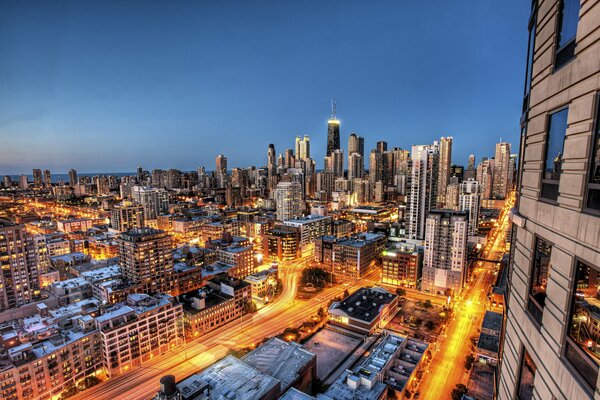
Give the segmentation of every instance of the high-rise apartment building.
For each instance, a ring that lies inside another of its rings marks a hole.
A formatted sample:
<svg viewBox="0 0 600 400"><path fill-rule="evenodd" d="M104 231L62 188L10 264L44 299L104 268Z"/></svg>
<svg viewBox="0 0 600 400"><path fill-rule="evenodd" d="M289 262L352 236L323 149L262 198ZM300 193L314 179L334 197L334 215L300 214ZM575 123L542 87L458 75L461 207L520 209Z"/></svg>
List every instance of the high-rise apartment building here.
<svg viewBox="0 0 600 400"><path fill-rule="evenodd" d="M162 189L140 186L134 186L132 190L132 197L134 201L143 206L144 210L144 216L145 220L154 220L160 215L168 212L169 208L169 202L168 193L166 190Z"/></svg>
<svg viewBox="0 0 600 400"><path fill-rule="evenodd" d="M452 162L452 147L453 137L441 137L439 144L439 157L437 191L437 204L439 207L443 207L445 203L446 188L449 182Z"/></svg>
<svg viewBox="0 0 600 400"><path fill-rule="evenodd" d="M304 135L304 137L297 136L295 141L295 145L296 159L303 160L310 158L310 139L308 135Z"/></svg>
<svg viewBox="0 0 600 400"><path fill-rule="evenodd" d="M74 169L70 169L68 173L69 177L69 184L72 188L74 186L78 183L77 176L77 171Z"/></svg>
<svg viewBox="0 0 600 400"><path fill-rule="evenodd" d="M387 142L383 141L378 141L376 144L376 150L380 153L385 153L387 150Z"/></svg>
<svg viewBox="0 0 600 400"><path fill-rule="evenodd" d="M369 163L369 180L373 186L378 181L382 181L383 177L383 170L384 166L383 161L383 153L382 153L375 149L373 149L370 154Z"/></svg>
<svg viewBox="0 0 600 400"><path fill-rule="evenodd" d="M364 138L357 135L355 134L357 133L353 133L349 136L348 143L348 156L350 156L355 153L357 153L364 157Z"/></svg>
<svg viewBox="0 0 600 400"><path fill-rule="evenodd" d="M288 168L294 168L295 162L295 158L293 149L286 149L285 152L285 167Z"/></svg>
<svg viewBox="0 0 600 400"><path fill-rule="evenodd" d="M33 169L32 173L33 177L33 184L36 189L42 188L43 184L43 180L42 171L41 169Z"/></svg>
<svg viewBox="0 0 600 400"><path fill-rule="evenodd" d="M478 231L479 216L480 206L481 190L479 182L471 178L460 183L459 198L458 203L458 208L460 211L464 211L468 213L469 221L469 227L468 232L469 236L477 235Z"/></svg>
<svg viewBox="0 0 600 400"><path fill-rule="evenodd" d="M493 167L493 163L488 159L484 157L477 167L476 174L476 180L480 183L481 187L481 195L482 199L488 199L492 198L493 188L493 173L492 175Z"/></svg>
<svg viewBox="0 0 600 400"><path fill-rule="evenodd" d="M512 184L511 167L511 147L510 143L505 142L501 142L496 144L494 163L493 183L492 196L498 199L504 199L511 188Z"/></svg>
<svg viewBox="0 0 600 400"><path fill-rule="evenodd" d="M137 204L127 201L126 201L118 205L115 205L111 211L111 227L116 230L122 232L135 228L142 228L145 224L144 209L141 204Z"/></svg>
<svg viewBox="0 0 600 400"><path fill-rule="evenodd" d="M28 189L29 185L27 175L23 174L21 174L19 178L19 188L24 190Z"/></svg>
<svg viewBox="0 0 600 400"><path fill-rule="evenodd" d="M46 169L44 172L43 183L45 188L51 188L52 186L52 182L51 173L50 171Z"/></svg>
<svg viewBox="0 0 600 400"><path fill-rule="evenodd" d="M343 150L337 149L331 153L329 163L330 161L330 169L334 174L336 178L344 176L344 165L343 160L344 162Z"/></svg>
<svg viewBox="0 0 600 400"><path fill-rule="evenodd" d="M296 181L290 182L281 182L277 185L275 193L276 208L277 220L282 221L299 218L301 217L304 208L304 204L302 196L302 185Z"/></svg>
<svg viewBox="0 0 600 400"><path fill-rule="evenodd" d="M471 179L476 179L476 163L475 165L476 160L475 155L471 154L468 159L467 167L464 173L463 179L466 180L473 178Z"/></svg>
<svg viewBox="0 0 600 400"><path fill-rule="evenodd" d="M407 214L408 222L408 234L410 238L417 239L423 239L425 232L425 219L430 210L435 207L438 166L439 155L438 150L435 146L425 145L412 146L411 157L412 164L410 193L408 201L408 210Z"/></svg>
<svg viewBox="0 0 600 400"><path fill-rule="evenodd" d="M600 301L600 173L600 39L600 0L541 0L532 2L532 14L529 20L529 38L520 143L517 205L512 214L513 225L506 327L502 350L497 397L501 400L516 399L597 399L600 392L599 376L600 354Z"/></svg>
<svg viewBox="0 0 600 400"><path fill-rule="evenodd" d="M336 119L336 105L335 100L332 103L332 113L331 117L328 121L327 147L326 157L328 156L335 150L340 149L340 121Z"/></svg>
<svg viewBox="0 0 600 400"><path fill-rule="evenodd" d="M38 299L40 294L38 273L36 259L36 250L35 245L31 236L27 234L24 226L16 224L9 220L0 218L0 311L18 307Z"/></svg>
<svg viewBox="0 0 600 400"><path fill-rule="evenodd" d="M351 180L355 178L362 178L364 175L364 158L357 152L353 152L348 158L348 180Z"/></svg>
<svg viewBox="0 0 600 400"><path fill-rule="evenodd" d="M216 167L215 172L218 174L227 175L228 168L227 163L227 158L223 155L221 154L216 156Z"/></svg>
<svg viewBox="0 0 600 400"><path fill-rule="evenodd" d="M433 210L427 215L425 234L425 247L422 280L422 290L433 293L449 294L448 290L453 294L459 294L465 282L466 274L468 219L466 212L456 212L445 210Z"/></svg>
<svg viewBox="0 0 600 400"><path fill-rule="evenodd" d="M143 228L135 228L120 234L118 241L119 264L126 280L132 284L139 285L143 292L169 292L171 289L173 269L173 256L172 239L168 234L161 230L145 227Z"/></svg>

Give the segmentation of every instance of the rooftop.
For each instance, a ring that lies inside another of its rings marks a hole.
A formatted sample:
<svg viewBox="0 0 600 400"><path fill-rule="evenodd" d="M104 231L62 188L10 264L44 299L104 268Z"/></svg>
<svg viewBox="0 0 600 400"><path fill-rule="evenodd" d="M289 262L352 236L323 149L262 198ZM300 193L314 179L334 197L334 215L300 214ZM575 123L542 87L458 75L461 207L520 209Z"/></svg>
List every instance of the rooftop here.
<svg viewBox="0 0 600 400"><path fill-rule="evenodd" d="M382 288L377 287L373 288L362 288L358 290L345 299L340 302L334 302L328 311L333 314L342 314L351 318L368 322L373 321L379 314L382 307L392 302L397 296L389 292Z"/></svg>
<svg viewBox="0 0 600 400"><path fill-rule="evenodd" d="M177 388L182 395L187 396L191 395L194 388L206 384L210 386L209 400L233 399L240 400L259 400L266 394L272 390L280 387L280 381L231 356L227 356L201 372L192 376L177 384ZM185 397L186 399L195 397Z"/></svg>
<svg viewBox="0 0 600 400"><path fill-rule="evenodd" d="M490 311L486 311L482 324L482 328L485 329L497 332L500 332L502 328L503 318L502 314L495 312Z"/></svg>
<svg viewBox="0 0 600 400"><path fill-rule="evenodd" d="M312 214L301 218L293 219L292 219L284 221L284 224L290 223L291 224L298 224L300 225L309 223L317 221L328 220L332 219L331 218L330 216L323 216L315 214Z"/></svg>
<svg viewBox="0 0 600 400"><path fill-rule="evenodd" d="M314 354L304 349L300 344L293 342L286 342L276 338L272 338L245 356L243 361L263 372L280 380L282 385L282 390L287 389L299 378L300 374L309 363L317 358Z"/></svg>

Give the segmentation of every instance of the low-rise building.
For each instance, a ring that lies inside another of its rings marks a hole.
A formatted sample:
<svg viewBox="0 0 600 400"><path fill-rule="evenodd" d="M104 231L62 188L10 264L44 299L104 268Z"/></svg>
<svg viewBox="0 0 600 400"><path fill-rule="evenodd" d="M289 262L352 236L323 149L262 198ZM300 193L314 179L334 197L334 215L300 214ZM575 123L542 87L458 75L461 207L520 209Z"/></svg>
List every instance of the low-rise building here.
<svg viewBox="0 0 600 400"><path fill-rule="evenodd" d="M382 284L412 288L417 288L420 282L422 269L422 265L423 249L415 244L398 242L392 242L382 253L381 259L382 271Z"/></svg>
<svg viewBox="0 0 600 400"><path fill-rule="evenodd" d="M261 345L243 357L242 360L249 365L277 379L281 382L281 392L285 392L291 387L304 391L312 392L312 384L316 376L316 355L304 349L300 344L293 342L286 342L277 338L271 338Z"/></svg>
<svg viewBox="0 0 600 400"><path fill-rule="evenodd" d="M331 268L331 271L334 275L351 278L359 278L365 275L376 262L384 247L386 240L385 235L377 233L362 233L346 238L336 238L332 236L324 236L315 240L315 261Z"/></svg>
<svg viewBox="0 0 600 400"><path fill-rule="evenodd" d="M60 305L66 305L78 302L79 301L91 297L93 293L91 283L82 277L78 277L62 281L55 282L48 286L48 291L57 297Z"/></svg>
<svg viewBox="0 0 600 400"><path fill-rule="evenodd" d="M96 324L101 336L104 358L103 362L105 371L111 377L122 373L158 355L168 352L182 343L182 337L179 321L182 316L182 308L181 304L176 304L173 297L165 294L152 296L144 294L129 294L126 303L116 305L100 316L96 318Z"/></svg>
<svg viewBox="0 0 600 400"><path fill-rule="evenodd" d="M246 305L251 299L251 285L238 279L222 275L219 275L208 281L207 286L195 291L181 295L179 298L183 306L183 317L185 336L189 338L196 338L201 336L242 316Z"/></svg>
<svg viewBox="0 0 600 400"><path fill-rule="evenodd" d="M271 269L260 271L248 276L244 280L251 285L251 294L253 299L264 302L268 302L274 295L275 288L277 287L278 272L278 268L269 268Z"/></svg>
<svg viewBox="0 0 600 400"><path fill-rule="evenodd" d="M486 311L481 327L481 330L476 349L477 354L479 361L492 365L496 365L498 361L500 345L500 340L503 322L503 314L491 311Z"/></svg>
<svg viewBox="0 0 600 400"><path fill-rule="evenodd" d="M322 236L331 234L331 216L311 215L310 215L296 219L287 220L282 223L286 226L290 226L298 229L300 234L300 246L303 247L307 246L313 242L317 238Z"/></svg>
<svg viewBox="0 0 600 400"><path fill-rule="evenodd" d="M328 318L330 323L367 335L379 328L384 328L396 313L398 304L398 296L389 292L382 288L378 287L372 288L362 288L353 293L341 301L332 303L328 311Z"/></svg>
<svg viewBox="0 0 600 400"><path fill-rule="evenodd" d="M95 221L91 219L83 218L78 219L62 220L57 222L57 229L62 232L66 233L70 233L80 231L86 232L89 229L91 229Z"/></svg>
<svg viewBox="0 0 600 400"><path fill-rule="evenodd" d="M294 227L282 225L278 225L271 229L262 237L263 255L263 259L267 260L278 261L292 260L300 256L300 237L299 230Z"/></svg>

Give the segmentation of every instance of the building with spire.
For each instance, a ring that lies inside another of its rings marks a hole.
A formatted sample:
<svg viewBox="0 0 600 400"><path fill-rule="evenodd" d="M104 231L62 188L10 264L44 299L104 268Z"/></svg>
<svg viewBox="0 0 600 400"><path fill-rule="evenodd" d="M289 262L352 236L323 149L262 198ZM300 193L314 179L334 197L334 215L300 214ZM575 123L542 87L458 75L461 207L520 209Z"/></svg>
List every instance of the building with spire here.
<svg viewBox="0 0 600 400"><path fill-rule="evenodd" d="M327 147L326 156L330 156L333 151L340 149L340 121L336 117L336 101L335 98L332 102L332 112L331 117L328 121Z"/></svg>

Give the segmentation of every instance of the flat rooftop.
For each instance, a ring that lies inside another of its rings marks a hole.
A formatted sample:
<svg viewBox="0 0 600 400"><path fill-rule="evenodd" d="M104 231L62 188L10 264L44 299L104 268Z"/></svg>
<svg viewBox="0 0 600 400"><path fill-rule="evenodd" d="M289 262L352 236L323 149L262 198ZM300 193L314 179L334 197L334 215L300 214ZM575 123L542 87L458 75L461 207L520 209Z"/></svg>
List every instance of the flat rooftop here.
<svg viewBox="0 0 600 400"><path fill-rule="evenodd" d="M499 313L491 311L486 311L482 324L482 328L497 332L500 332L502 328L503 316Z"/></svg>
<svg viewBox="0 0 600 400"><path fill-rule="evenodd" d="M202 381L210 386L209 400L235 399L238 400L259 400L268 393L273 390L279 391L280 381L239 360L232 356L227 356L203 371L188 378L176 385L178 389L185 397L186 387L190 387L194 380Z"/></svg>
<svg viewBox="0 0 600 400"><path fill-rule="evenodd" d="M316 359L316 355L304 349L300 344L293 342L286 342L277 338L272 338L245 356L243 361L263 372L280 380L282 385L282 390L288 389L300 376L300 373L304 370L309 363Z"/></svg>
<svg viewBox="0 0 600 400"><path fill-rule="evenodd" d="M363 321L369 322L375 319L378 315L382 307L392 302L397 296L381 288L361 288L342 301L333 303L329 310L330 313L340 311L351 318Z"/></svg>

